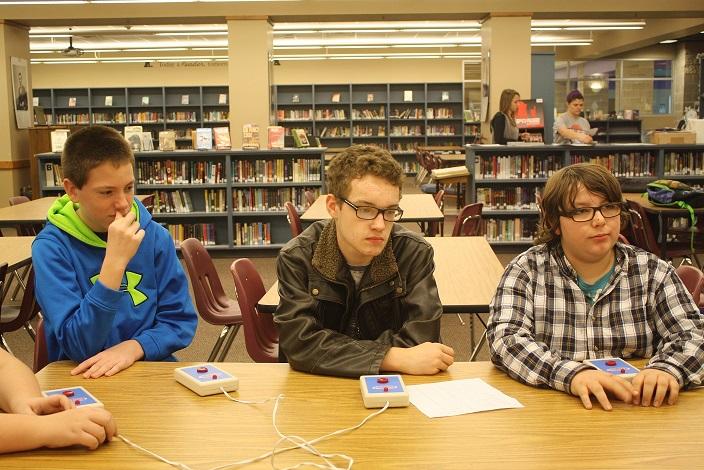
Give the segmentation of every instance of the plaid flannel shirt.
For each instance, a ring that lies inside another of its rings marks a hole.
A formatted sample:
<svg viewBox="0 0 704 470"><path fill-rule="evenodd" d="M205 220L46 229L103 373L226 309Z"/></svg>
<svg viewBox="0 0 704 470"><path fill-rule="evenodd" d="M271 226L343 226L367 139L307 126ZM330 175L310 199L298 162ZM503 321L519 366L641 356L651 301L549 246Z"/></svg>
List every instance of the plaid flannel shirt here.
<svg viewBox="0 0 704 470"><path fill-rule="evenodd" d="M581 362L585 359L610 357L633 358L651 358L646 367L664 370L676 377L681 387L701 384L704 376L704 317L670 264L643 250L616 243L616 267L607 285L590 305L577 284L577 275L558 244L534 246L513 260L507 267L490 306L488 339L492 362L514 379L533 386L546 386L569 393L572 378L579 372L589 367Z"/></svg>

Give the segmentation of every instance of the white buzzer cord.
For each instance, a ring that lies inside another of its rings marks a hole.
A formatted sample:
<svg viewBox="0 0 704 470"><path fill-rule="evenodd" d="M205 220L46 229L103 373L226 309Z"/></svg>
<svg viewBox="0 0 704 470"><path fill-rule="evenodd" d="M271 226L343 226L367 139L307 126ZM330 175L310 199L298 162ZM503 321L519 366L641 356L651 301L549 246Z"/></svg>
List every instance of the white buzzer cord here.
<svg viewBox="0 0 704 470"><path fill-rule="evenodd" d="M178 462L169 460L153 452L134 443L124 436L120 434L115 436L120 439L127 444L169 465L178 468L182 470L194 470L185 464Z"/></svg>

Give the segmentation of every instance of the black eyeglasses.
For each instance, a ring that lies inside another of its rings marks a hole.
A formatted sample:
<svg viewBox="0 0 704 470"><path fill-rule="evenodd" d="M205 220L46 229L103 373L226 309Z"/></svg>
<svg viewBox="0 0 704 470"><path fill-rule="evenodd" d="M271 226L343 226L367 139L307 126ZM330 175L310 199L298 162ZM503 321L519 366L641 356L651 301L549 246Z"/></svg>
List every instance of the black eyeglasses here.
<svg viewBox="0 0 704 470"><path fill-rule="evenodd" d="M598 210L604 218L612 218L620 215L623 210L623 203L608 203L597 207L582 207L571 210L564 213L561 215L568 217L577 222L584 222L591 221Z"/></svg>
<svg viewBox="0 0 704 470"><path fill-rule="evenodd" d="M400 220L403 214L403 210L399 208L378 208L371 206L357 206L344 198L340 198L343 202L355 210L357 217L364 220L374 220L381 213L385 221L393 222Z"/></svg>

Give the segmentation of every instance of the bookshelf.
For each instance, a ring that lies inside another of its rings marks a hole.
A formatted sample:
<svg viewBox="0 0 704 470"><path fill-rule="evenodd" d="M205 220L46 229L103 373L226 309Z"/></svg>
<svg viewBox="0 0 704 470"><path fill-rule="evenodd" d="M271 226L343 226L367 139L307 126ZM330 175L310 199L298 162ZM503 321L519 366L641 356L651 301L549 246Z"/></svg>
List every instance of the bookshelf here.
<svg viewBox="0 0 704 470"><path fill-rule="evenodd" d="M198 237L209 250L263 250L278 249L290 239L290 231L283 203L291 200L302 213L305 203L305 190L311 189L317 195L323 193L325 147L306 149L206 151L135 152L135 170L136 190L138 194L155 194L153 217L170 231L177 243L191 236ZM38 168L41 196L59 196L64 190L58 185L60 174L60 153L41 153L36 156Z"/></svg>
<svg viewBox="0 0 704 470"><path fill-rule="evenodd" d="M527 246L532 243L539 215L535 196L541 193L548 177L557 170L572 163L589 162L605 165L613 172L627 192L634 192L633 188L644 188L648 182L661 178L677 179L696 187L704 187L704 145L670 145L626 144L612 145L598 144L593 146L547 145L497 146L489 145L467 145L466 150L466 163L470 173L467 200L471 202L483 202L483 232L491 245L498 248L505 247Z"/></svg>
<svg viewBox="0 0 704 470"><path fill-rule="evenodd" d="M599 130L594 139L599 143L638 143L642 142L641 129L642 122L640 120L612 119L604 120L589 120L590 126Z"/></svg>
<svg viewBox="0 0 704 470"><path fill-rule="evenodd" d="M472 142L479 134L479 123L471 121L474 127L465 125L463 110L463 89L461 83L402 83L398 84L347 84L277 85L275 93L276 123L286 128L286 145L293 145L289 135L292 128L304 128L309 135L318 137L323 145L329 148L343 148L360 143L373 144L388 149L401 163L408 174L415 174L418 169L414 150L419 146L460 146Z"/></svg>
<svg viewBox="0 0 704 470"><path fill-rule="evenodd" d="M37 105L44 108L48 124L75 125L101 124L111 126L123 133L124 125L142 125L145 132L151 132L154 142L154 147L158 148L158 132L164 130L174 130L176 134L176 144L178 149L192 149L191 133L198 127L216 127L229 125L229 98L227 86L182 86L180 87L132 87L53 89L35 89L32 94L37 100Z"/></svg>

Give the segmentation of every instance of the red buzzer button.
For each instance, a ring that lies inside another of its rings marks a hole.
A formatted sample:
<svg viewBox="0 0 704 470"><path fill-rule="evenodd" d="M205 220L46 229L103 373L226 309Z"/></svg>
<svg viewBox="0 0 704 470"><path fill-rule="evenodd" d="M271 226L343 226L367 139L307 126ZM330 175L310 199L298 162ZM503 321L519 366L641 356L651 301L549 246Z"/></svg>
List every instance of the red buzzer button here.
<svg viewBox="0 0 704 470"><path fill-rule="evenodd" d="M218 378L217 374L212 374L212 379L215 380Z"/></svg>
<svg viewBox="0 0 704 470"><path fill-rule="evenodd" d="M620 371L621 374L625 374L626 371L625 368L621 368Z"/></svg>
<svg viewBox="0 0 704 470"><path fill-rule="evenodd" d="M389 381L387 377L379 377L378 379L377 377L377 382L382 384L387 383Z"/></svg>
<svg viewBox="0 0 704 470"><path fill-rule="evenodd" d="M385 391L383 392L388 392L389 390L389 388L385 386L383 390Z"/></svg>
<svg viewBox="0 0 704 470"><path fill-rule="evenodd" d="M80 406L80 399L79 401L78 399L74 401L74 404L78 406L79 404Z"/></svg>
<svg viewBox="0 0 704 470"><path fill-rule="evenodd" d="M62 392L64 396L69 397L70 397L74 396L75 392L71 390L66 390Z"/></svg>
<svg viewBox="0 0 704 470"><path fill-rule="evenodd" d="M204 373L208 372L208 368L206 367L198 367L197 369L197 373Z"/></svg>
<svg viewBox="0 0 704 470"><path fill-rule="evenodd" d="M608 366L614 366L618 363L614 360L608 360L604 363Z"/></svg>

